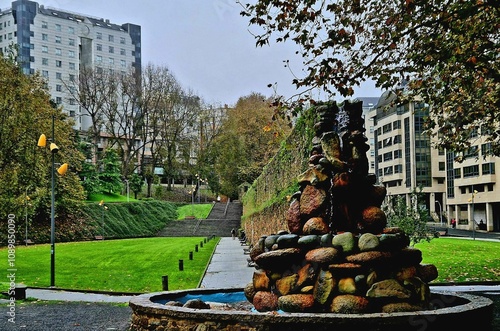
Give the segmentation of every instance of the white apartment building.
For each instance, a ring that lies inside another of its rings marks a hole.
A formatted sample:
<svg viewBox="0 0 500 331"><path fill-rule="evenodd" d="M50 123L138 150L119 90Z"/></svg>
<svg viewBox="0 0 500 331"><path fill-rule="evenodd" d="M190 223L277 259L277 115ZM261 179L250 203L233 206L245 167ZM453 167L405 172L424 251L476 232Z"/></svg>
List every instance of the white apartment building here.
<svg viewBox="0 0 500 331"><path fill-rule="evenodd" d="M405 196L409 205L411 191L421 187L425 197L425 206L436 222L449 223L451 219L457 220L457 228L470 230L478 228L479 223L483 222L482 229L489 231L500 231L500 188L497 184L500 180L500 175L494 172L500 167L500 158L489 157L483 158L484 152L491 147L481 139L476 139L474 146L467 155L459 155L463 162L457 162L458 159L454 153L433 148L433 138L423 134L424 119L429 115L422 103L399 104L394 106L388 106L392 101L389 91L383 93L373 114L375 130L375 166L378 179L387 189L388 199L395 196Z"/></svg>
<svg viewBox="0 0 500 331"><path fill-rule="evenodd" d="M0 13L0 52L6 53L10 45L14 44L18 46L18 60L25 74L33 74L38 71L47 81L52 98L57 104L62 106L64 111L77 120L75 129L86 131L90 125L90 120L72 97L63 82L78 82L79 71L84 67L88 67L119 72L127 72L133 68L140 73L141 67L141 26L129 23L117 25L104 19L47 7L33 1L24 0L12 1L12 8L2 9ZM71 88L71 84L65 84Z"/></svg>

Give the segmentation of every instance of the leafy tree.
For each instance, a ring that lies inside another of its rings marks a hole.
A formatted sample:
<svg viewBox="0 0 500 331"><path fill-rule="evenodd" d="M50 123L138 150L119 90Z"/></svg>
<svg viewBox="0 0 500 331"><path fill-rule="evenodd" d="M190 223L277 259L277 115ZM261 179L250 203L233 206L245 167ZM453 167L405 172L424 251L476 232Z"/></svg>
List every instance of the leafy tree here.
<svg viewBox="0 0 500 331"><path fill-rule="evenodd" d="M101 170L98 175L99 180L101 187L101 192L106 192L111 193L116 192L120 192L122 186L120 168L120 162L116 151L112 149L107 149L101 162L102 162Z"/></svg>
<svg viewBox="0 0 500 331"><path fill-rule="evenodd" d="M429 230L427 223L429 216L428 212L424 205L419 204L423 197L421 191L415 190L410 194L410 204L407 203L405 196L397 196L393 197L389 204L384 207L388 222L388 225L401 228L410 238L412 245L414 245L424 240L430 242Z"/></svg>
<svg viewBox="0 0 500 331"><path fill-rule="evenodd" d="M131 189L134 194L134 198L137 199L138 194L143 191L142 190L142 189L144 182L140 175L136 174L138 173L134 173L130 176L129 181L129 189Z"/></svg>
<svg viewBox="0 0 500 331"><path fill-rule="evenodd" d="M65 176L56 176L55 196L56 202L56 217L60 214L74 210L75 204L84 199L83 189L77 175L84 156L78 151L72 128L65 115L51 101L44 79L38 75L24 75L16 62L11 59L0 57L0 176L0 214L5 216L0 222L6 220L6 214L24 215L25 195L29 196L31 205L29 218L35 223L47 222L50 218L52 157L49 149L37 147L37 141L41 133L46 135L49 142L54 142L59 146L59 151L55 156L56 167L58 163L69 163L69 169ZM52 125L55 129L52 137Z"/></svg>
<svg viewBox="0 0 500 331"><path fill-rule="evenodd" d="M396 1L388 0L313 0L309 1L281 0L259 0L252 4L242 5L244 9L241 14L250 17L250 24L259 30L254 32L257 46L269 44L274 36L276 42L292 42L298 45L297 53L304 59L305 73L303 77L296 77L293 81L298 88L319 88L334 96L338 91L343 97L353 95L353 88L369 78L376 82L376 86L393 91L391 103L419 100L432 106L426 126L430 134L439 135L436 147L463 152L471 145L471 133L483 134L486 140L492 143L491 153L500 156L500 63L498 55L500 48L500 7L497 0L460 1L456 0L439 0L435 1L417 0ZM281 97L275 103L279 112L308 98L296 98L288 101Z"/></svg>
<svg viewBox="0 0 500 331"><path fill-rule="evenodd" d="M220 192L236 199L238 195L238 186L246 182L251 183L261 174L262 169L276 152L282 139L288 135L290 129L279 121L272 121L273 111L269 106L270 100L258 93L251 93L250 95L240 98L233 109L228 109L226 114L227 118L223 123L219 134L215 139L210 153L215 161L215 169L221 182Z"/></svg>

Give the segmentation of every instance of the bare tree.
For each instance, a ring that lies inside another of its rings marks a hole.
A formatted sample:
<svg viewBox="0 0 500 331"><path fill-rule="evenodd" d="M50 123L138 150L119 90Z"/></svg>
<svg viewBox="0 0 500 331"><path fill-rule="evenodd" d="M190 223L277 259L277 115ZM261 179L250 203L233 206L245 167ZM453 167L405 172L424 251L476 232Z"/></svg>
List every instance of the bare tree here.
<svg viewBox="0 0 500 331"><path fill-rule="evenodd" d="M133 69L126 73L115 74L109 75L108 86L109 94L103 109L103 113L106 119L104 124L105 132L111 141L111 147L118 148L122 164L121 175L126 178L135 170L135 165L143 143L142 139L142 127L144 123L143 119L145 115L140 108L141 81Z"/></svg>
<svg viewBox="0 0 500 331"><path fill-rule="evenodd" d="M91 125L86 134L92 141L92 160L95 165L97 161L98 144L104 122L102 110L111 94L111 87L108 83L110 79L110 72L101 68L87 67L86 66L81 68L77 79L73 78L69 80L62 80L62 83L70 96L81 108L82 112L82 116L89 116L91 120Z"/></svg>
<svg viewBox="0 0 500 331"><path fill-rule="evenodd" d="M140 102L140 108L143 115L143 124L141 134L141 138L144 143L141 149L141 173L147 182L147 196L151 196L151 188L153 181L155 167L162 165L163 158L161 136L166 119L164 115L166 108L170 107L170 100L174 95L179 93L180 87L172 73L166 67L160 67L149 64L143 71L142 78L142 84Z"/></svg>

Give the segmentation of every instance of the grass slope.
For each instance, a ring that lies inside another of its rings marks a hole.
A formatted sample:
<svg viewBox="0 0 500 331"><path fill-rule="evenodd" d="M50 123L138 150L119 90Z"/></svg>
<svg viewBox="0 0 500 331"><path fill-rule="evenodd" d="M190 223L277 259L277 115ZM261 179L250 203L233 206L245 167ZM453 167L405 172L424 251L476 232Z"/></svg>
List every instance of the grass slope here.
<svg viewBox="0 0 500 331"><path fill-rule="evenodd" d="M190 204L186 205L178 206L177 211L178 215L177 219L180 220L185 219L187 215L188 216L193 216L197 219L206 219L210 213L213 207L213 204Z"/></svg>

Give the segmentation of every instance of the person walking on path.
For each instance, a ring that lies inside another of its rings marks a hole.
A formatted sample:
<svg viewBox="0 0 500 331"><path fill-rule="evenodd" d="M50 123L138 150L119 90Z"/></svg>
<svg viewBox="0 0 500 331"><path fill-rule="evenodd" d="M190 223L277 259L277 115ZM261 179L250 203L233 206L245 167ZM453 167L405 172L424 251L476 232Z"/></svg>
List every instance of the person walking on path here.
<svg viewBox="0 0 500 331"><path fill-rule="evenodd" d="M236 232L234 228L231 230L232 239L234 240L235 238Z"/></svg>

